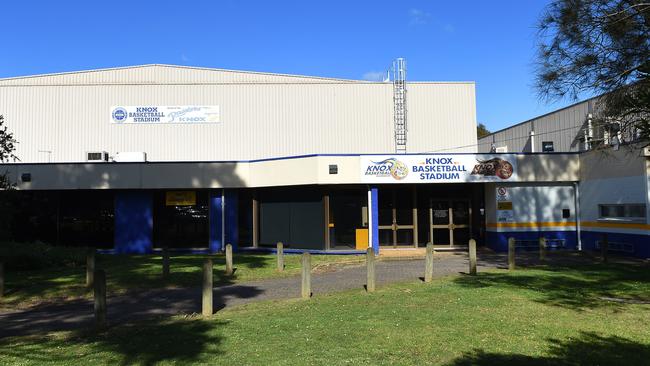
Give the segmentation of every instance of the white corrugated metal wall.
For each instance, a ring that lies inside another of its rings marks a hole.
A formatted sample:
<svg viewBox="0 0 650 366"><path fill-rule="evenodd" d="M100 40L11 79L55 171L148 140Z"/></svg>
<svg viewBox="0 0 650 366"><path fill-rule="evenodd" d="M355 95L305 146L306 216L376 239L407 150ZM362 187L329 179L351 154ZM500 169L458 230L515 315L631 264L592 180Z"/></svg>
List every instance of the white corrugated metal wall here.
<svg viewBox="0 0 650 366"><path fill-rule="evenodd" d="M0 114L4 114L8 125L19 142L17 154L23 162L65 162L84 161L86 151L107 151L112 154L122 151L145 151L150 161L244 160L310 154L343 153L390 153L394 151L392 84L382 83L192 68L152 65L148 66L0 80ZM476 130L474 83L410 83L408 87L409 133L408 152L424 152L467 145L453 152L475 152ZM112 125L110 118L111 107L121 105L220 105L221 124L175 125Z"/></svg>
<svg viewBox="0 0 650 366"><path fill-rule="evenodd" d="M535 131L535 152L542 151L542 141L553 141L555 152L574 152L581 151L583 147L581 141L584 136L588 115L592 109L589 104L594 104L594 100L588 100L573 105L501 130L478 140L478 152L489 152L493 142L496 147L507 147L507 152L531 152L530 132Z"/></svg>

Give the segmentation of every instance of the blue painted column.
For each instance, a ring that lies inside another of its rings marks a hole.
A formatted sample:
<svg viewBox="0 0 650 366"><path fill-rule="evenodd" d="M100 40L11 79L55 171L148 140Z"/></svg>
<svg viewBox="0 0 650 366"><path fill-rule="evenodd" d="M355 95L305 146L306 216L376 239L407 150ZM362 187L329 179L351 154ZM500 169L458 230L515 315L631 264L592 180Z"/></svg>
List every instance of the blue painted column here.
<svg viewBox="0 0 650 366"><path fill-rule="evenodd" d="M238 225L238 191L234 189L224 189L224 221L225 243L233 245L233 250L237 250L239 238Z"/></svg>
<svg viewBox="0 0 650 366"><path fill-rule="evenodd" d="M153 242L153 196L151 192L147 191L116 191L115 195L114 218L114 248L116 253L125 254L144 254L152 252Z"/></svg>
<svg viewBox="0 0 650 366"><path fill-rule="evenodd" d="M224 246L223 241L223 209L222 190L217 190L209 192L209 249L212 254L223 250Z"/></svg>
<svg viewBox="0 0 650 366"><path fill-rule="evenodd" d="M371 220L370 227L371 245L375 253L375 254L379 254L379 239L378 218L379 214L378 199L378 187L370 187L369 192L369 207Z"/></svg>

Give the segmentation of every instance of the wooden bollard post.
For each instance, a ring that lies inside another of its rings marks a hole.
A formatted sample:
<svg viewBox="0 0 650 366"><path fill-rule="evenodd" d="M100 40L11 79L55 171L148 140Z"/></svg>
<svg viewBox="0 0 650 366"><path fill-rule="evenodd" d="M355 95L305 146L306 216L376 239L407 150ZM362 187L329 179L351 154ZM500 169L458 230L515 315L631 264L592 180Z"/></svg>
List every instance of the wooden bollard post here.
<svg viewBox="0 0 650 366"><path fill-rule="evenodd" d="M284 270L284 259L283 244L282 242L278 242L276 251L277 257L277 270L281 272L282 271Z"/></svg>
<svg viewBox="0 0 650 366"><path fill-rule="evenodd" d="M211 317L213 313L213 263L211 258L206 258L203 264L203 273L202 296L202 315L205 317Z"/></svg>
<svg viewBox="0 0 650 366"><path fill-rule="evenodd" d="M607 233L603 233L603 237L601 243L601 257L602 263L608 263L608 235Z"/></svg>
<svg viewBox="0 0 650 366"><path fill-rule="evenodd" d="M226 244L225 250L226 262L226 269L225 273L228 277L229 276L233 274L233 260L232 245L230 244Z"/></svg>
<svg viewBox="0 0 650 366"><path fill-rule="evenodd" d="M469 271L470 275L476 275L477 273L477 259L476 246L476 242L474 239L470 239L469 242Z"/></svg>
<svg viewBox="0 0 650 366"><path fill-rule="evenodd" d="M426 251L425 270L424 282L427 283L431 282L433 278L434 267L433 263L434 253L434 248L432 243L427 243L426 247Z"/></svg>
<svg viewBox="0 0 650 366"><path fill-rule="evenodd" d="M168 247L164 246L162 252L162 274L163 278L167 279L169 277L170 273L170 260L169 251Z"/></svg>
<svg viewBox="0 0 650 366"><path fill-rule="evenodd" d="M376 278L375 273L375 256L373 248L368 248L367 251L366 261L367 265L367 281L366 288L367 292L375 292L375 282Z"/></svg>
<svg viewBox="0 0 650 366"><path fill-rule="evenodd" d="M94 272L94 307L95 323L96 329L101 330L106 328L107 324L107 315L106 292L106 276L104 270L98 270Z"/></svg>
<svg viewBox="0 0 650 366"><path fill-rule="evenodd" d="M304 299L309 299L311 296L311 260L310 253L306 252L302 254L301 262L302 266L302 276L301 297Z"/></svg>
<svg viewBox="0 0 650 366"><path fill-rule="evenodd" d="M545 237L540 237L539 240L539 249L540 261L544 261L546 260L547 250L547 241Z"/></svg>
<svg viewBox="0 0 650 366"><path fill-rule="evenodd" d="M512 271L513 270L515 270L515 239L511 236L508 240L508 269Z"/></svg>
<svg viewBox="0 0 650 366"><path fill-rule="evenodd" d="M91 247L87 249L86 262L86 285L89 289L90 288L92 287L94 282L95 264L95 249Z"/></svg>
<svg viewBox="0 0 650 366"><path fill-rule="evenodd" d="M0 297L1 299L4 295L5 279L4 263L0 262Z"/></svg>

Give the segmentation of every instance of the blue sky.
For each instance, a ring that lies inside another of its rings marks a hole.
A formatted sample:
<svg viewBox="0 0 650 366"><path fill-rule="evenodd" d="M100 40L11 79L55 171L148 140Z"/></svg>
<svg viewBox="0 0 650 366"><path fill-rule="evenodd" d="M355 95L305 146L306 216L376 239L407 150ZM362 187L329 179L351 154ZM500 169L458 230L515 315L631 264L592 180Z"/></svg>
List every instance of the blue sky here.
<svg viewBox="0 0 650 366"><path fill-rule="evenodd" d="M568 99L551 105L538 100L533 84L536 23L548 0L460 1L410 0L402 1L280 1L136 1L34 1L3 1L0 5L0 77L155 63L161 63L358 79L374 78L387 69L395 57L406 57L408 65L408 80L476 81L478 121L496 130L572 103Z"/></svg>

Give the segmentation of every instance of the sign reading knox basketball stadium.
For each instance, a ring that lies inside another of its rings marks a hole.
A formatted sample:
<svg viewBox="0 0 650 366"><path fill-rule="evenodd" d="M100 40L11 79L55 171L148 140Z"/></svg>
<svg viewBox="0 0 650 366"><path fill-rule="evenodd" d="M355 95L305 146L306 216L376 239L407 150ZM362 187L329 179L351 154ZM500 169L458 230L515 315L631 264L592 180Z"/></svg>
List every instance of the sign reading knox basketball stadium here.
<svg viewBox="0 0 650 366"><path fill-rule="evenodd" d="M377 155L361 157L361 167L362 181L369 183L437 183L460 182L494 182L517 181L515 156L487 154L452 154L448 155Z"/></svg>
<svg viewBox="0 0 650 366"><path fill-rule="evenodd" d="M116 124L188 124L211 123L220 123L220 106L145 106L115 106L111 107L111 123Z"/></svg>

